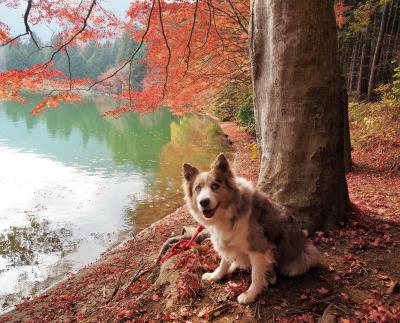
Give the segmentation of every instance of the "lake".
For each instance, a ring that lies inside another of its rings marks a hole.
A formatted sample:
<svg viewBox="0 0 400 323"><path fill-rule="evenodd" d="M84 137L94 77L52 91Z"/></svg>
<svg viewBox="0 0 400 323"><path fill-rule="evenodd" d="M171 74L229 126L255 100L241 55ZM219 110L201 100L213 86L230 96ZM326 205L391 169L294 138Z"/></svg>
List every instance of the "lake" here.
<svg viewBox="0 0 400 323"><path fill-rule="evenodd" d="M115 105L110 97L88 98L79 105L64 105L59 109L48 110L40 115L34 116L29 113L34 103L39 101L40 97L33 97L25 104L14 102L0 102L0 313L25 298L37 294L68 275L98 258L103 252L129 238L136 231L163 217L183 204L181 188L181 168L184 161L206 168L219 152L229 150L218 124L205 116L197 115L175 116L165 107L147 114L129 113L117 119L100 116Z"/></svg>

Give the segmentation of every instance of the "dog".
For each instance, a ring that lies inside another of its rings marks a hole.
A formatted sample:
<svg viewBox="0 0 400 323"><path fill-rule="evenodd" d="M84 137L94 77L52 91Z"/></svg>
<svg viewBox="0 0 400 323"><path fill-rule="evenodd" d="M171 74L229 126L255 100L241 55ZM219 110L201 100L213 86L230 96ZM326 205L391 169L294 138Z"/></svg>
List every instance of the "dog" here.
<svg viewBox="0 0 400 323"><path fill-rule="evenodd" d="M209 231L213 247L222 259L214 272L203 274L202 279L208 281L215 282L221 280L226 274L231 273L238 269L251 269L251 283L248 290L239 295L237 299L240 304L252 303L269 283L273 284L276 280L275 268L288 277L302 274L319 263L319 251L307 238L296 218L285 208L274 203L262 192L254 187L251 182L241 177L235 176L227 159L223 154L219 154L208 172L201 172L196 168L188 164L183 164L183 186L187 208L196 221L204 226ZM272 277L267 279L267 273Z"/></svg>

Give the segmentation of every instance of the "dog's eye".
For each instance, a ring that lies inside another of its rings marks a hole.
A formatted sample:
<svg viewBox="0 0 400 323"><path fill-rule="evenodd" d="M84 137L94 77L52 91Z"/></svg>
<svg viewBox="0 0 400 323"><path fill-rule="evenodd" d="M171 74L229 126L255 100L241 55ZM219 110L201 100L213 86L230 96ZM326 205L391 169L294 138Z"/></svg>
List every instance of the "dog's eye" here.
<svg viewBox="0 0 400 323"><path fill-rule="evenodd" d="M198 184L195 188L195 190L198 194L200 192L201 188L200 184L199 186Z"/></svg>
<svg viewBox="0 0 400 323"><path fill-rule="evenodd" d="M213 190L217 190L220 186L217 182L213 182L211 185L211 189Z"/></svg>

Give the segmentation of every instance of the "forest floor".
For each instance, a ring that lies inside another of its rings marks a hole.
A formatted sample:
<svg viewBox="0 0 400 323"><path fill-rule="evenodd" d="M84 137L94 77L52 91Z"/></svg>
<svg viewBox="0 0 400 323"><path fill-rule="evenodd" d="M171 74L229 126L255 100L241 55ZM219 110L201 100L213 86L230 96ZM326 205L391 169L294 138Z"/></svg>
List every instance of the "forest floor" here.
<svg viewBox="0 0 400 323"><path fill-rule="evenodd" d="M15 310L0 317L0 322L55 322L118 322L122 321L141 322L208 322L315 322L323 316L323 322L334 322L333 317L339 322L389 322L400 321L400 143L400 108L381 105L352 105L350 110L354 169L347 177L350 195L354 208L336 230L315 233L312 239L322 253L322 264L301 277L293 278L278 277L278 282L263 293L254 304L243 306L236 303L236 296L249 285L249 273L241 272L229 276L219 283L203 283L200 278L203 272L212 270L217 266L218 258L208 241L194 245L191 249L166 261L161 267L155 264L160 248L167 239L180 233L182 227L195 225L183 207L141 232L121 246L104 254L100 260L72 275L43 294L17 306ZM258 174L258 160L254 157L253 138L242 131L234 123L222 123L222 128L234 143L234 166L236 173L255 181Z"/></svg>

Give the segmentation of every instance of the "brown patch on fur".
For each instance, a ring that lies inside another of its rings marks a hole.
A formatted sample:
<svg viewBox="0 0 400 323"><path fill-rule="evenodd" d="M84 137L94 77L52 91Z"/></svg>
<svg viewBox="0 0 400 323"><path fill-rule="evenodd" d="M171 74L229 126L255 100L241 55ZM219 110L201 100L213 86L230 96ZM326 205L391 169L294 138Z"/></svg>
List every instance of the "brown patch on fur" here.
<svg viewBox="0 0 400 323"><path fill-rule="evenodd" d="M235 183L236 190L235 194L233 196L236 206L235 211L231 219L230 219L232 226L232 228L236 221L247 214L252 205L252 196L251 192L247 191L241 192L241 194L240 194L236 184Z"/></svg>
<svg viewBox="0 0 400 323"><path fill-rule="evenodd" d="M263 251L269 248L271 243L275 245L276 249L276 260L279 267L285 267L298 257L306 247L306 238L297 220L284 208L272 203L264 193L257 191L254 194L251 216L250 214L249 232L248 236L249 244L254 251Z"/></svg>

